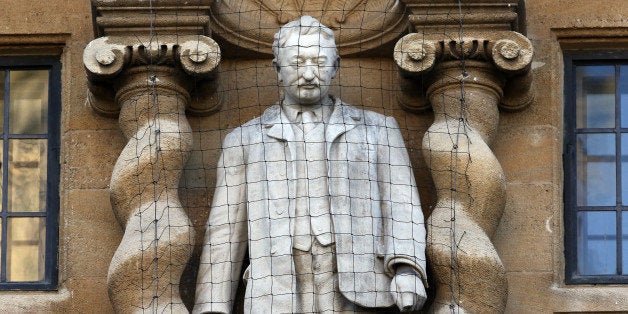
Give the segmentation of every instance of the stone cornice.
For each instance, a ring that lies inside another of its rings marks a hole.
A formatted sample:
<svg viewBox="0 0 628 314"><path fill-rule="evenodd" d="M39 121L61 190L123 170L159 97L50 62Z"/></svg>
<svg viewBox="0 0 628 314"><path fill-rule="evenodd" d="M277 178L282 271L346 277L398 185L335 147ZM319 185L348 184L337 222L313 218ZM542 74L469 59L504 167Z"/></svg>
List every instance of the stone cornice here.
<svg viewBox="0 0 628 314"><path fill-rule="evenodd" d="M600 50L604 49L613 50L625 50L625 48L628 44L628 29L623 27L570 27L568 28L555 28L551 29L552 32L556 37L562 49L567 50L581 50L585 49Z"/></svg>
<svg viewBox="0 0 628 314"><path fill-rule="evenodd" d="M6 56L17 55L61 55L68 39L72 36L68 33L33 33L31 34L0 34L0 55Z"/></svg>
<svg viewBox="0 0 628 314"><path fill-rule="evenodd" d="M465 30L475 29L488 30L509 30L523 32L520 25L518 12L522 7L519 1L513 0L496 1L492 0L479 0L463 1L459 6L455 1L447 0L400 0L405 4L407 9L412 32L440 32L444 29L448 29L457 28L460 24L464 25Z"/></svg>
<svg viewBox="0 0 628 314"><path fill-rule="evenodd" d="M162 34L196 35L208 35L210 31L209 9L214 0L196 0L192 2L176 0L152 0L150 8L148 0L92 0L92 4L94 32L96 37L111 35L132 35L151 32Z"/></svg>

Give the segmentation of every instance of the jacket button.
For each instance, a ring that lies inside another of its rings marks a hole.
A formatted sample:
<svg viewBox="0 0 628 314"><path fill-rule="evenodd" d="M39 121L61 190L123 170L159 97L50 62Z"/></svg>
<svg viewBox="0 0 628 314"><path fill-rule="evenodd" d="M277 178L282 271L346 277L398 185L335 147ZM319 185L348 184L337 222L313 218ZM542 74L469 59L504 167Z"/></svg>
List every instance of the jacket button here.
<svg viewBox="0 0 628 314"><path fill-rule="evenodd" d="M273 246L271 249L271 255L273 256L277 254L277 250L276 246Z"/></svg>

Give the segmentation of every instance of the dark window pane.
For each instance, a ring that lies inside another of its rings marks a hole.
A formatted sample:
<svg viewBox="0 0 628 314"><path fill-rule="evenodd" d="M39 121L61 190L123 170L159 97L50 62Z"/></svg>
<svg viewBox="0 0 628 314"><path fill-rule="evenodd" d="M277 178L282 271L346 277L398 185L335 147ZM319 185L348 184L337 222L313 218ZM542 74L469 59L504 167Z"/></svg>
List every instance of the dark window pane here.
<svg viewBox="0 0 628 314"><path fill-rule="evenodd" d="M616 205L616 174L615 151L615 134L578 134L577 141L577 205L582 206L612 206Z"/></svg>
<svg viewBox="0 0 628 314"><path fill-rule="evenodd" d="M624 275L628 275L628 211L622 211L622 272Z"/></svg>
<svg viewBox="0 0 628 314"><path fill-rule="evenodd" d="M621 134L621 159L622 163L621 174L621 181L622 201L623 205L628 205L628 134Z"/></svg>
<svg viewBox="0 0 628 314"><path fill-rule="evenodd" d="M6 71L0 71L0 123L0 134L4 133L4 108L5 84L5 75Z"/></svg>
<svg viewBox="0 0 628 314"><path fill-rule="evenodd" d="M616 212L612 211L605 212L599 211L593 211L589 212L578 212L578 273L581 275L591 275L616 274L617 270L616 259L617 248L616 237Z"/></svg>
<svg viewBox="0 0 628 314"><path fill-rule="evenodd" d="M49 70L30 70L26 71L10 71L10 110L9 117L10 133L17 134L41 134L46 133L47 129L48 95L48 84Z"/></svg>
<svg viewBox="0 0 628 314"><path fill-rule="evenodd" d="M3 187L4 181L3 183L2 177L4 174L3 170L5 166L3 163L4 148L3 141L4 140L0 140L0 211L1 211L5 208L2 208L2 200L4 188Z"/></svg>
<svg viewBox="0 0 628 314"><path fill-rule="evenodd" d="M4 240L2 237L2 228L3 224L2 223L2 219L0 219L0 248ZM0 249L0 261L2 260L3 250ZM0 264L0 268L1 267L5 268L3 267L5 266Z"/></svg>
<svg viewBox="0 0 628 314"><path fill-rule="evenodd" d="M628 128L628 66L621 66L620 68L619 87L621 107L621 127Z"/></svg>
<svg viewBox="0 0 628 314"><path fill-rule="evenodd" d="M42 139L14 139L9 141L9 149L8 202L8 210L12 212L38 212L45 211L46 207L47 155L47 141Z"/></svg>
<svg viewBox="0 0 628 314"><path fill-rule="evenodd" d="M17 218L9 218L8 222L7 245L7 280L15 282L30 281L39 281L43 280L45 271L45 219L40 217L21 217Z"/></svg>
<svg viewBox="0 0 628 314"><path fill-rule="evenodd" d="M576 69L576 102L577 124L577 128L611 128L615 126L615 71L614 66L578 66Z"/></svg>

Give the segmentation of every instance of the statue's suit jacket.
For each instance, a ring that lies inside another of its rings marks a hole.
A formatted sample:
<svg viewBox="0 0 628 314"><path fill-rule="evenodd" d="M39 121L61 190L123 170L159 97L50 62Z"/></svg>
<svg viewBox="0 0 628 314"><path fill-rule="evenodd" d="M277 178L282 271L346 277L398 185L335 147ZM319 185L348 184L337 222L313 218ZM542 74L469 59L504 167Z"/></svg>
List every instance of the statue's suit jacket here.
<svg viewBox="0 0 628 314"><path fill-rule="evenodd" d="M246 284L244 311L258 313L294 313L300 311L295 293L297 288L292 249L296 186L292 126L278 104L266 109L263 115L235 129L226 136L218 165L217 184L209 216L197 282L195 313L212 312L229 313L232 308L247 247L250 264L243 274ZM334 233L339 289L348 300L365 307L386 307L395 304L389 291L396 264L407 264L413 266L425 282L425 227L416 186L408 155L398 126L394 118L350 106L336 99L333 112L326 127L326 137L330 206Z"/></svg>

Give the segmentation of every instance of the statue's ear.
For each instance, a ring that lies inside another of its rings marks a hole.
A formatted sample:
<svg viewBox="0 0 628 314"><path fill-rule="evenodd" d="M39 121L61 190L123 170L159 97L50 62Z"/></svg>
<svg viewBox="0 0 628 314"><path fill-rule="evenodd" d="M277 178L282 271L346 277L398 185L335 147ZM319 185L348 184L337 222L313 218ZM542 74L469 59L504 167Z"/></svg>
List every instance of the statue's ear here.
<svg viewBox="0 0 628 314"><path fill-rule="evenodd" d="M339 69L340 65L340 56L337 56L335 61L334 64L334 73L333 77L335 77Z"/></svg>
<svg viewBox="0 0 628 314"><path fill-rule="evenodd" d="M276 58L272 60L272 64L275 68L278 74L280 71L280 67L278 63Z"/></svg>
<svg viewBox="0 0 628 314"><path fill-rule="evenodd" d="M279 64L278 64L276 59L273 59L272 64L274 67L276 69L278 82L282 82L282 80L280 72L281 68Z"/></svg>

